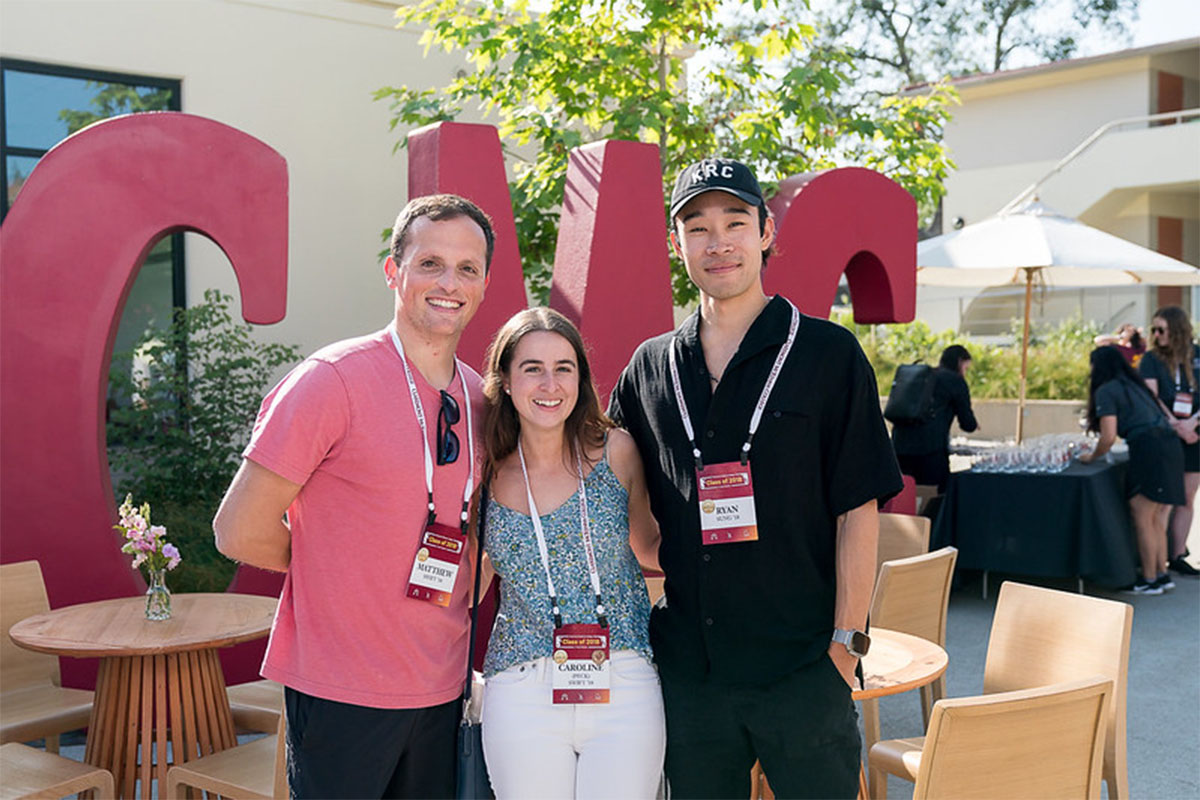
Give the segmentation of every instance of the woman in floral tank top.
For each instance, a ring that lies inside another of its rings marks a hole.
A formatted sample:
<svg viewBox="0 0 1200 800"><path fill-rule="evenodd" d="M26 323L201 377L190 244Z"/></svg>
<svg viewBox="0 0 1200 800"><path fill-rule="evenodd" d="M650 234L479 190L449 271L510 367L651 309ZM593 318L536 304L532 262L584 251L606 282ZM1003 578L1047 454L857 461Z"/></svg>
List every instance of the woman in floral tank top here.
<svg viewBox="0 0 1200 800"><path fill-rule="evenodd" d="M630 435L614 427L602 412L579 331L563 315L543 307L519 312L501 328L491 346L485 378L488 503L484 536L486 580L492 569L502 578L500 606L484 665L487 686L483 711L484 752L497 798L653 798L658 790L665 745L665 726L659 684L648 641L649 600L639 564L656 570L659 531L650 512L640 457Z"/></svg>

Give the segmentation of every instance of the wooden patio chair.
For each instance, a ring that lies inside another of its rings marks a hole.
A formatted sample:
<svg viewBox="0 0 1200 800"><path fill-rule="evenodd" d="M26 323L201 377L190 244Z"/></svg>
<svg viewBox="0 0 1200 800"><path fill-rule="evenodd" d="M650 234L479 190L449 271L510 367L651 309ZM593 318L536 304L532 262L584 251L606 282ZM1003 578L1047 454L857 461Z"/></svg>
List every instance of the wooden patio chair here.
<svg viewBox="0 0 1200 800"><path fill-rule="evenodd" d="M926 508L930 500L939 495L938 487L934 485L917 484L915 487L916 503L916 513L921 514Z"/></svg>
<svg viewBox="0 0 1200 800"><path fill-rule="evenodd" d="M645 575L644 577L651 606L656 605L663 596L665 592L665 576L661 575Z"/></svg>
<svg viewBox="0 0 1200 800"><path fill-rule="evenodd" d="M983 680L984 694L1036 687L1100 674L1113 682L1112 700L1107 709L1102 776L1107 785L1109 800L1129 800L1126 747L1126 707L1129 653L1133 608L1125 603L1006 581L1001 587L989 640ZM880 741L869 751L872 797L886 797L885 773L915 782L922 757L923 737Z"/></svg>
<svg viewBox="0 0 1200 800"><path fill-rule="evenodd" d="M1043 687L939 701L934 708L913 794L913 800L997 798L1099 798L1105 727L1114 682L1100 676Z"/></svg>
<svg viewBox="0 0 1200 800"><path fill-rule="evenodd" d="M182 798L186 797L185 786L235 800L269 800L289 797L286 770L286 715L280 712L275 734L171 767L167 774L166 798Z"/></svg>
<svg viewBox="0 0 1200 800"><path fill-rule="evenodd" d="M871 625L915 635L944 647L949 597L957 552L954 547L946 547L931 553L884 562L877 577L870 613ZM868 750L880 739L879 699L862 700L865 745ZM927 728L932 704L946 694L944 676L920 689L923 720Z"/></svg>
<svg viewBox="0 0 1200 800"><path fill-rule="evenodd" d="M879 513L879 532L877 552L877 576L883 562L911 557L928 552L931 524L928 518L905 514Z"/></svg>
<svg viewBox="0 0 1200 800"><path fill-rule="evenodd" d="M277 730L281 711L283 707L283 685L266 679L230 686L227 689L235 729L268 733Z"/></svg>
<svg viewBox="0 0 1200 800"><path fill-rule="evenodd" d="M10 741L0 746L0 800L32 800L36 798L59 798L94 788L101 799L115 797L114 779L109 771Z"/></svg>
<svg viewBox="0 0 1200 800"><path fill-rule="evenodd" d="M59 734L88 726L93 703L93 692L61 687L58 657L23 649L14 644L8 635L9 629L22 619L51 610L39 563L33 560L0 565L0 718L0 743L23 742L44 738L47 752L58 753Z"/></svg>

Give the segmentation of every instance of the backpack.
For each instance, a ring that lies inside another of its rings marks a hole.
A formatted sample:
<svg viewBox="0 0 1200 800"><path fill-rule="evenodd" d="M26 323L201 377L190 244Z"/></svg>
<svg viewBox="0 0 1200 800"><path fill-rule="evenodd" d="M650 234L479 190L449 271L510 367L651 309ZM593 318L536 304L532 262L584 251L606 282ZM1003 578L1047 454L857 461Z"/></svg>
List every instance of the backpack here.
<svg viewBox="0 0 1200 800"><path fill-rule="evenodd" d="M932 417L933 407L934 368L923 363L898 365L883 416L894 424L915 424Z"/></svg>

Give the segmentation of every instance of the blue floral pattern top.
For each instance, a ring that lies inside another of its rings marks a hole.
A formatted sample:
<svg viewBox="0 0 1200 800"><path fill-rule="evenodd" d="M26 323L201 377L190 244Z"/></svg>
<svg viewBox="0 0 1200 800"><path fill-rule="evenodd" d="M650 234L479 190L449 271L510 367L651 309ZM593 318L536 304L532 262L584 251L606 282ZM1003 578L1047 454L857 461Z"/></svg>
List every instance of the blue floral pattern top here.
<svg viewBox="0 0 1200 800"><path fill-rule="evenodd" d="M551 655L553 620L547 585L530 516L489 499L484 546L502 583L500 603L484 664L484 674L488 677L517 664ZM610 631L610 652L630 648L652 661L648 632L650 604L643 576L629 544L628 495L608 463L606 454L585 479L590 528ZM578 489L566 502L548 514L541 515L553 579L564 624L597 622L580 522Z"/></svg>

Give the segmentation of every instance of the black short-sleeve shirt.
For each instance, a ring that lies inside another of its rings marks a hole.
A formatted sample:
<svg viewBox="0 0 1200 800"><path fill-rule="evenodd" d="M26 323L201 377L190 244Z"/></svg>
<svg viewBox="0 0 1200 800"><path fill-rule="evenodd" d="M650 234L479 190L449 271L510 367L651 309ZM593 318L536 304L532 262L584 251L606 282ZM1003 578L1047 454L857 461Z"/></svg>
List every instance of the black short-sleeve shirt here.
<svg viewBox="0 0 1200 800"><path fill-rule="evenodd" d="M835 557L836 517L865 503L898 492L903 484L881 415L873 371L852 333L830 322L802 315L797 337L769 399L750 456L759 537L758 541L702 546L694 460L675 400L668 365L668 348L675 347L683 391L705 464L736 460L747 437L751 414L789 327L791 307L779 296L772 299L749 329L713 393L699 338L699 314L694 314L676 330L642 343L620 378L610 400L610 414L634 436L644 462L652 508L663 532L659 558L666 574L666 609L655 609L651 619L651 642L662 673L677 680L707 680L728 684L765 684L779 679L824 654L832 632L836 588Z"/></svg>
<svg viewBox="0 0 1200 800"><path fill-rule="evenodd" d="M1157 394L1169 410L1173 408L1175 396L1180 391L1192 391L1187 382L1186 374L1182 369L1178 369L1173 373L1158 355L1152 351L1146 351L1139 362L1139 372L1143 379L1154 379L1157 383ZM1193 345L1193 375L1200 373L1200 350ZM1193 392L1192 414L1200 408L1200 392Z"/></svg>
<svg viewBox="0 0 1200 800"><path fill-rule="evenodd" d="M1170 429L1165 416L1145 387L1133 384L1129 379L1117 378L1106 382L1097 389L1094 397L1096 417L1117 416L1118 434L1125 440L1155 428Z"/></svg>

